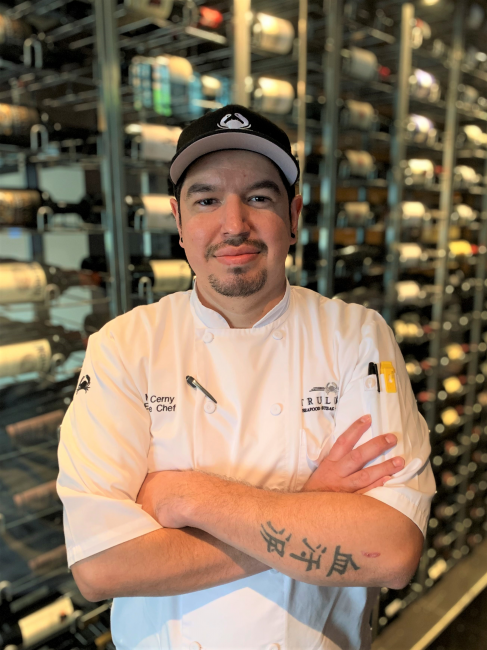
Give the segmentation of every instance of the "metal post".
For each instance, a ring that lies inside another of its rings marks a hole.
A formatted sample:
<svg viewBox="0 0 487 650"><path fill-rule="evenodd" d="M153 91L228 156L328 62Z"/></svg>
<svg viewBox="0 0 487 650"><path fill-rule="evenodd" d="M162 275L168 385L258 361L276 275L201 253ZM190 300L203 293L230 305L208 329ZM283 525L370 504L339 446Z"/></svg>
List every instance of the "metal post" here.
<svg viewBox="0 0 487 650"><path fill-rule="evenodd" d="M301 195L303 191L303 181L305 165L306 125L306 103L307 81L307 41L308 11L308 0L299 0L299 12L298 29L299 49L298 72L297 94L298 102L298 127L297 150L300 168L299 191ZM301 278L303 251L302 228L302 212L299 217L297 239L294 260L295 271L294 280L295 284L301 286Z"/></svg>
<svg viewBox="0 0 487 650"><path fill-rule="evenodd" d="M325 0L327 8L327 16L326 37L324 58L325 92L327 100L322 112L322 139L324 150L324 158L320 165L320 190L321 210L318 217L319 237L318 247L319 251L319 258L317 262L318 293L332 298L334 287L334 271L333 254L335 215L337 164L338 111L340 81L341 57L343 18L343 0Z"/></svg>
<svg viewBox="0 0 487 650"><path fill-rule="evenodd" d="M385 302L383 312L383 316L389 325L393 322L396 309L397 296L396 291L396 285L399 273L399 256L396 244L401 240L401 204L403 196L404 176L403 167L406 156L405 130L409 111L409 78L411 73L412 53L412 23L414 19L414 6L410 3L405 3L402 8L398 81L395 97L395 115L393 136L391 140L391 169L388 195L389 217L386 229L387 264L384 275Z"/></svg>
<svg viewBox="0 0 487 650"><path fill-rule="evenodd" d="M249 108L250 100L250 94L252 89L251 66L250 41L250 28L252 19L251 6L251 0L234 0L233 5L233 11L234 47L233 52L234 74L233 97L233 102Z"/></svg>
<svg viewBox="0 0 487 650"><path fill-rule="evenodd" d="M432 319L431 324L434 329L434 337L430 343L429 356L437 361L428 380L428 391L436 396L438 384L439 358L443 342L442 329L444 302L444 293L448 268L448 255L449 251L448 242L452 208L453 190L453 170L456 156L455 147L457 132L458 114L456 105L461 72L460 68L463 55L463 41L464 3L456 3L454 16L450 68L446 106L446 113L442 167L442 174L440 194L440 211L441 219L438 237L438 265L435 272L435 284L437 288L436 299L432 306ZM436 399L430 402L430 408L427 414L427 422L431 431L436 425L437 405Z"/></svg>
<svg viewBox="0 0 487 650"><path fill-rule="evenodd" d="M123 201L124 193L123 153L120 80L120 63L118 37L115 20L115 0L95 0L96 39L101 81L100 89L99 128L102 134L103 153L102 176L105 199L105 246L111 278L111 299L110 306L112 318L131 309L130 284L128 276L128 241L125 211Z"/></svg>

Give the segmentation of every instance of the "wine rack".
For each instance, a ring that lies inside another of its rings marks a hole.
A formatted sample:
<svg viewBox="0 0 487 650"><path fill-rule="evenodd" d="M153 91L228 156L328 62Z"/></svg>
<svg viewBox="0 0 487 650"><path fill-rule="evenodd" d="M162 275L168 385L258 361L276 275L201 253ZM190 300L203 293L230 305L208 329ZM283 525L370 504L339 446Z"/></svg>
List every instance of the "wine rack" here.
<svg viewBox="0 0 487 650"><path fill-rule="evenodd" d="M0 377L0 608L24 602L30 593L40 606L65 607L65 615L44 637L53 650L72 647L112 647L109 635L109 601L97 607L83 599L67 570L61 520L62 507L55 493L57 429L76 388L84 351L79 344L111 318L174 291L190 288L192 279L168 205L168 170L181 127L204 113L233 101L261 111L287 131L301 166L300 190L305 200L296 243L285 265L290 281L336 299L361 303L380 312L391 326L404 355L418 405L429 426L437 488L421 562L411 584L399 592L383 588L371 621L376 649L395 648L412 612L449 586L464 566L471 579L461 582L467 591L475 576L475 558L484 557L487 532L487 110L487 57L482 41L487 6L442 0L436 4L378 0L365 4L356 0L284 0L182 2L143 11L135 0L107 0L23 3L11 0L0 11L0 20L8 24L12 39L0 51L0 179L0 350L14 359ZM72 173L79 187L70 189L65 178ZM10 297L23 286L25 301ZM424 620L416 632L429 639ZM22 362L24 352L39 361ZM36 343L30 350L11 347Z"/></svg>

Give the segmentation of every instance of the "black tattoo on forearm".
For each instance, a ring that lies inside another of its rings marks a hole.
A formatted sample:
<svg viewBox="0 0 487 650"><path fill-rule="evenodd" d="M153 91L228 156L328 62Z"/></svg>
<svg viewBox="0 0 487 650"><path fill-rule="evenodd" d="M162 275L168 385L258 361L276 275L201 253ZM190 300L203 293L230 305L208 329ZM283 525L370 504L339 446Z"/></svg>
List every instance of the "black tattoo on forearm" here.
<svg viewBox="0 0 487 650"><path fill-rule="evenodd" d="M261 524L261 534L267 545L267 553L276 552L280 557L284 557L285 551L286 543L290 541L292 534L284 538L285 528L277 531L273 526L269 520L266 524L272 533L265 526ZM310 571L314 568L319 570L322 556L326 553L327 547L320 543L314 547L308 543L307 538L303 538L303 542L310 552L304 550L298 555L294 553L289 553L289 556L296 560L306 564L306 571ZM327 578L336 572L340 575L344 575L350 566L354 571L361 569L354 561L351 554L341 552L341 546L336 546L332 564L327 574Z"/></svg>
<svg viewBox="0 0 487 650"><path fill-rule="evenodd" d="M291 539L291 534L283 540L275 536L268 532L261 523L261 534L267 544L267 551L270 553L275 552L281 557L285 556L284 555L285 544ZM275 534L280 536L284 534L285 529L278 531L274 529L270 521L268 521L267 526L272 529Z"/></svg>
<svg viewBox="0 0 487 650"><path fill-rule="evenodd" d="M315 560L313 554L318 552L318 550L323 545L319 544L316 549L310 546L307 541L306 537L302 541L311 551L308 558L306 551L302 551L300 555L297 555L293 553L290 553L290 556L297 560L307 563L306 571L310 571L314 564L316 569L320 568L321 555L325 553L327 549L325 546L319 553Z"/></svg>

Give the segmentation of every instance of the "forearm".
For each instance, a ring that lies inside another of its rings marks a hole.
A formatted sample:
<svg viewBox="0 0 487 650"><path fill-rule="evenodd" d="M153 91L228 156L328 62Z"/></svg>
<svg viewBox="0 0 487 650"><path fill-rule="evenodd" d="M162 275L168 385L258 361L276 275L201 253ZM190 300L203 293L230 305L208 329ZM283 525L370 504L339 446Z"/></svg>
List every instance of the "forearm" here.
<svg viewBox="0 0 487 650"><path fill-rule="evenodd" d="M411 520L393 508L371 497L355 494L314 492L286 493L260 489L211 476L198 483L198 502L189 507L186 517L188 525L199 528L273 568L299 581L326 586L388 586L397 589L407 583L416 566L424 539L419 529Z"/></svg>
<svg viewBox="0 0 487 650"><path fill-rule="evenodd" d="M72 566L72 571L78 585L90 600L97 601L115 597L140 596L169 596L197 591L228 583L268 570L268 566L203 531L189 527L181 529L164 528L112 547ZM78 568L87 563L80 572Z"/></svg>

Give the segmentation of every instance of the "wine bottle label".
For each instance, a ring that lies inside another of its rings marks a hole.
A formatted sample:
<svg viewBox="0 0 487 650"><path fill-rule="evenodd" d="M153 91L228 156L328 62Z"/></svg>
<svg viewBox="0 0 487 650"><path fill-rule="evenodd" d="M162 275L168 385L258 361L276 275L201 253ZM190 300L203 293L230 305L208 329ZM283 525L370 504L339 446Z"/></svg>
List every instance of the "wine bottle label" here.
<svg viewBox="0 0 487 650"><path fill-rule="evenodd" d="M136 12L152 18L156 18L165 20L170 16L173 6L173 0L125 0L125 5L132 10Z"/></svg>
<svg viewBox="0 0 487 650"><path fill-rule="evenodd" d="M15 376L23 373L32 372L46 372L50 369L51 355L52 357L50 342L46 339L38 340L4 346L0 347L0 377Z"/></svg>
<svg viewBox="0 0 487 650"><path fill-rule="evenodd" d="M0 264L0 304L8 304L41 301L45 299L45 290L47 283L46 275L41 265L36 262L28 263L8 263Z"/></svg>
<svg viewBox="0 0 487 650"><path fill-rule="evenodd" d="M0 224L5 225L23 225L32 221L41 205L41 197L38 191L34 190L0 190Z"/></svg>
<svg viewBox="0 0 487 650"><path fill-rule="evenodd" d="M40 122L40 118L36 109L25 107L6 104L0 104L0 136L28 136L33 125Z"/></svg>
<svg viewBox="0 0 487 650"><path fill-rule="evenodd" d="M290 21L263 13L257 13L255 17L255 22L253 26L253 46L265 51L277 54L288 54L291 50L293 46L295 35L294 26Z"/></svg>
<svg viewBox="0 0 487 650"><path fill-rule="evenodd" d="M346 110L348 111L348 127L364 130L371 130L375 120L375 111L373 107L370 103L348 99L345 103Z"/></svg>
<svg viewBox="0 0 487 650"><path fill-rule="evenodd" d="M154 274L154 280L153 291L156 293L167 293L187 290L191 284L191 270L187 262L180 260L150 260L149 262Z"/></svg>
<svg viewBox="0 0 487 650"><path fill-rule="evenodd" d="M370 174L375 170L375 166L373 158L370 153L366 151L346 150L345 153L351 175L365 177Z"/></svg>
<svg viewBox="0 0 487 650"><path fill-rule="evenodd" d="M374 80L377 74L378 64L377 58L374 52L360 48L354 47L350 47L349 57L346 61L345 70L351 77L365 81Z"/></svg>
<svg viewBox="0 0 487 650"><path fill-rule="evenodd" d="M257 80L257 87L255 94L259 110L269 113L284 115L291 111L295 96L294 89L291 83L286 81L262 77Z"/></svg>
<svg viewBox="0 0 487 650"><path fill-rule="evenodd" d="M33 511L41 510L47 508L55 503L59 500L56 487L56 479L24 491L20 493L13 495L13 500L16 506L20 508L24 508Z"/></svg>
<svg viewBox="0 0 487 650"><path fill-rule="evenodd" d="M177 143L181 130L179 127L171 127L158 125L144 124L141 127L141 157L146 160L156 160L168 162L172 159L176 152Z"/></svg>
<svg viewBox="0 0 487 650"><path fill-rule="evenodd" d="M171 210L170 199L169 195L142 195L142 201L145 212L145 225L147 229L158 229L173 233L178 233L176 222Z"/></svg>
<svg viewBox="0 0 487 650"><path fill-rule="evenodd" d="M34 444L43 440L55 437L58 426L61 424L64 417L64 412L61 408L57 410L14 423L10 424L5 427L7 435L14 441L19 444L31 442Z"/></svg>
<svg viewBox="0 0 487 650"><path fill-rule="evenodd" d="M22 636L23 647L34 644L43 639L49 631L54 631L56 626L63 622L68 616L74 612L74 606L69 596L64 596L51 604L25 617L18 622Z"/></svg>

